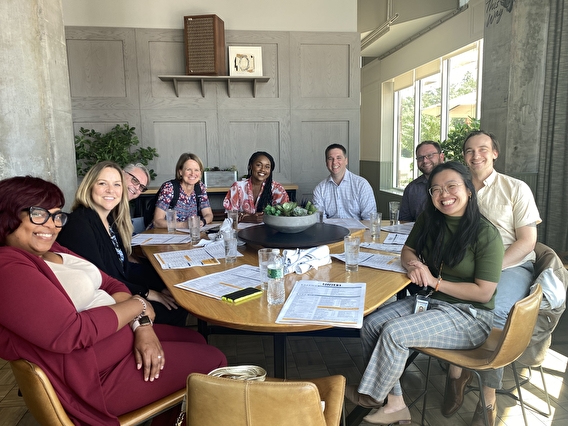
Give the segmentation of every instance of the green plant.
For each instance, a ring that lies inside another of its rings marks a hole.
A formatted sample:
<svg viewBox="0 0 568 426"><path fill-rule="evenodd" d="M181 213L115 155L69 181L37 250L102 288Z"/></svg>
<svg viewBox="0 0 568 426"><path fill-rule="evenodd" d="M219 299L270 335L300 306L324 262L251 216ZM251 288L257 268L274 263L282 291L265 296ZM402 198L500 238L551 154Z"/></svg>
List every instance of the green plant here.
<svg viewBox="0 0 568 426"><path fill-rule="evenodd" d="M116 162L119 166L123 167L130 163L141 163L146 166L150 160L159 156L155 148L151 147L145 147L132 148L139 144L139 140L134 131L135 127L130 127L128 123L122 125L118 124L108 132L103 134L92 129L80 128L80 135L75 135L75 147L77 166L77 172L78 176L84 176L87 171L95 164L104 160L108 160ZM150 168L149 172L152 180L157 176L154 170Z"/></svg>
<svg viewBox="0 0 568 426"><path fill-rule="evenodd" d="M480 120L469 117L461 122L455 121L453 129L448 132L447 139L440 144L445 157L445 161L457 161L464 163L462 147L465 139L470 132L480 129Z"/></svg>

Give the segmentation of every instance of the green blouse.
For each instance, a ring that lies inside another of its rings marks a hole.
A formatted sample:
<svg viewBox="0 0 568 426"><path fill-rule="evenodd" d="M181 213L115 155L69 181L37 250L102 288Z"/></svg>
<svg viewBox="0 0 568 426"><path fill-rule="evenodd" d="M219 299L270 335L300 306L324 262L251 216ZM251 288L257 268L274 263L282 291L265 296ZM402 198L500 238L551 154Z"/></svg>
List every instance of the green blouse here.
<svg viewBox="0 0 568 426"><path fill-rule="evenodd" d="M504 247L499 232L486 218L481 217L479 232L476 243L468 248L462 261L453 267L443 265L442 272L442 279L453 282L473 282L477 279L493 282L498 282L500 278L504 253ZM441 292L436 292L430 297L452 303L467 303L481 309L493 310L496 291L489 302L483 303L459 299ZM417 220L406 242L407 246L415 250L419 232L426 224L424 220L424 213ZM444 243L448 242L453 234L457 230L461 217L452 217L446 216L446 223L449 231L445 237ZM428 242L424 250L423 257L427 259L430 251L432 242ZM436 276L438 272L431 271Z"/></svg>

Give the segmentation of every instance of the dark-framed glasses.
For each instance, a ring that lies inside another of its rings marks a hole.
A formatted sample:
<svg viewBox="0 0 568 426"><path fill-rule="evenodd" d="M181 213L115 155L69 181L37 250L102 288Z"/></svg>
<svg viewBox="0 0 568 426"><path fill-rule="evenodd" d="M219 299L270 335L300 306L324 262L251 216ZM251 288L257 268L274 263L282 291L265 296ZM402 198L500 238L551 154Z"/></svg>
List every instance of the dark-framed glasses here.
<svg viewBox="0 0 568 426"><path fill-rule="evenodd" d="M148 188L139 181L134 175L129 172L125 172L131 177L131 181L134 186L138 188L139 188L140 192L146 192Z"/></svg>
<svg viewBox="0 0 568 426"><path fill-rule="evenodd" d="M455 195L456 195L459 189L459 187L463 185L462 183L455 182L451 182L444 186L442 186L436 185L431 187L428 191L431 197L437 197L442 195L445 190L448 194Z"/></svg>
<svg viewBox="0 0 568 426"><path fill-rule="evenodd" d="M425 155L416 157L417 162L423 162L425 159L430 160L436 155L440 155L442 153L436 152Z"/></svg>
<svg viewBox="0 0 568 426"><path fill-rule="evenodd" d="M42 225L46 223L50 218L52 218L56 228L62 228L66 224L68 217L67 213L62 211L58 211L51 213L46 209L41 207L33 206L29 208L29 213L30 221L34 224L38 225Z"/></svg>

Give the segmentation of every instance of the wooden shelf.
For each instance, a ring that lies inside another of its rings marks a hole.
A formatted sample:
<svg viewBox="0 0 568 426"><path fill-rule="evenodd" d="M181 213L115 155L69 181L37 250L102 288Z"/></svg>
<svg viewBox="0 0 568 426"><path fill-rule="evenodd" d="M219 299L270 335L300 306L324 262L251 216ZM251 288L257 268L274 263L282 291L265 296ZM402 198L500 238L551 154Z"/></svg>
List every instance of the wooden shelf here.
<svg viewBox="0 0 568 426"><path fill-rule="evenodd" d="M260 77L238 76L205 76L183 75L159 75L158 78L163 81L172 81L176 96L179 97L178 86L178 82L197 81L201 83L201 88L202 96L205 97L204 83L207 81L227 81L227 88L228 96L231 97L231 82L253 82L253 97L256 97L256 91L257 83L264 83L268 82L270 78L261 76Z"/></svg>

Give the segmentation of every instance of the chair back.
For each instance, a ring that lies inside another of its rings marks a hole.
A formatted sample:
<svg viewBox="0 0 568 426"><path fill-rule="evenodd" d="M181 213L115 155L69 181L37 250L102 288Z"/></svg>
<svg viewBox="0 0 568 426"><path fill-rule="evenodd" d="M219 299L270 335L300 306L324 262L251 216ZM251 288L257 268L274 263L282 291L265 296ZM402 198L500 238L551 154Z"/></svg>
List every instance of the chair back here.
<svg viewBox="0 0 568 426"><path fill-rule="evenodd" d="M327 423L322 406L320 393L316 384L306 381L277 381L273 380L259 381L236 380L228 378L210 376L192 372L187 379L187 401L186 412L187 426L216 426L220 425L243 426L329 426L339 424L340 415L335 415L334 423ZM333 401L328 398L325 402L325 410L341 414L345 379L342 375L318 380L329 379L328 387L341 395ZM340 408L333 407L338 404Z"/></svg>
<svg viewBox="0 0 568 426"><path fill-rule="evenodd" d="M54 389L44 371L36 365L24 359L14 360L9 362L27 407L33 416L41 425L58 426L73 426L73 423L67 415Z"/></svg>
<svg viewBox="0 0 568 426"><path fill-rule="evenodd" d="M523 299L517 302L511 309L500 339L488 362L493 369L504 367L517 359L527 347L532 335L538 314L542 297L542 287L538 284L533 287L533 292Z"/></svg>
<svg viewBox="0 0 568 426"><path fill-rule="evenodd" d="M43 370L35 364L24 359L14 360L9 362L19 388L28 409L39 424L47 426L73 426L74 424L68 416L63 407L49 379ZM132 426L137 425L160 413L169 409L181 403L185 394L185 389L181 389L147 405L122 415L118 419L120 424L124 426Z"/></svg>
<svg viewBox="0 0 568 426"><path fill-rule="evenodd" d="M538 315L531 339L527 348L519 358L518 361L522 364L528 366L540 366L543 362L552 341L552 333L555 329L566 307L566 291L568 287L568 273L558 255L549 247L541 243L537 243L535 247L536 258L534 272L534 283L540 284L543 289L543 299L547 299L548 303L542 303Z"/></svg>

